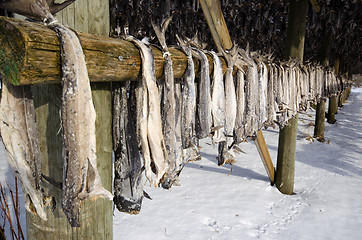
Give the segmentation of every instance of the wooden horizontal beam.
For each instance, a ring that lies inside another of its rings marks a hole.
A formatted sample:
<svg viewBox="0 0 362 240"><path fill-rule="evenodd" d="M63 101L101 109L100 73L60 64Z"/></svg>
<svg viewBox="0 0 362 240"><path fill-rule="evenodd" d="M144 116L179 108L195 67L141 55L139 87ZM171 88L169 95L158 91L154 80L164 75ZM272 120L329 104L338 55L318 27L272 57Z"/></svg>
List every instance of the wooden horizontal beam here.
<svg viewBox="0 0 362 240"><path fill-rule="evenodd" d="M61 71L60 46L56 33L44 25L32 22L18 20L10 18L0 17L0 71L13 85L26 85L46 83L60 83L61 77ZM131 42L119 39L78 32L86 59L89 78L91 82L123 81L126 80L137 80L141 73L141 60L138 48ZM181 51L174 47L170 47L169 51L171 55L173 63L173 69L175 78L179 78L184 75L187 65L187 59L185 54ZM164 61L161 51L155 46L151 46L154 55L156 76L158 78L162 77ZM199 62L195 59L195 65L198 73ZM226 63L222 57L222 64L226 72ZM213 69L213 64L210 64L210 74ZM212 62L212 57L208 55L210 63Z"/></svg>

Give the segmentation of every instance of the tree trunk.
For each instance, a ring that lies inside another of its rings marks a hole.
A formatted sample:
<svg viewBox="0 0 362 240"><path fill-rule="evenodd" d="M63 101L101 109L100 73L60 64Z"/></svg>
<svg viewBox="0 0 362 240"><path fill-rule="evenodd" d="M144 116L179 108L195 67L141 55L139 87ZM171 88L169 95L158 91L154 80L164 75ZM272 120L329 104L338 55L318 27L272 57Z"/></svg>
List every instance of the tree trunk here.
<svg viewBox="0 0 362 240"><path fill-rule="evenodd" d="M293 194L295 165L296 145L297 127L298 117L296 116L289 120L289 125L280 130L279 137L278 149L277 166L275 183L280 192L290 195ZM302 61L303 59L305 32L306 17L308 4L308 0L289 0L288 21L286 47L286 58L290 57L298 59Z"/></svg>
<svg viewBox="0 0 362 240"><path fill-rule="evenodd" d="M54 239L113 239L113 234L112 201L107 200L100 198L95 200L89 199L83 202L80 213L81 228L72 228L69 224L61 208L61 190L43 180L44 186L45 194L53 196L56 203L54 209L47 209L48 221L42 221L38 216L31 213L27 213L27 239L31 240ZM59 182L63 181L62 135L59 131L61 126L59 113L61 104L61 84L32 85L37 117L37 122L39 130L40 144L42 159L42 170L43 174ZM102 183L107 190L112 191L112 166L111 101L110 83L91 83L92 95L97 117L96 118L97 164ZM78 0L67 8L57 16L62 22L81 30L93 33L106 35L108 32L109 11L108 6L108 2ZM85 22L79 22L80 17ZM40 39L43 36L35 36ZM57 75L60 73L60 69L58 69ZM56 55L59 50L55 50Z"/></svg>

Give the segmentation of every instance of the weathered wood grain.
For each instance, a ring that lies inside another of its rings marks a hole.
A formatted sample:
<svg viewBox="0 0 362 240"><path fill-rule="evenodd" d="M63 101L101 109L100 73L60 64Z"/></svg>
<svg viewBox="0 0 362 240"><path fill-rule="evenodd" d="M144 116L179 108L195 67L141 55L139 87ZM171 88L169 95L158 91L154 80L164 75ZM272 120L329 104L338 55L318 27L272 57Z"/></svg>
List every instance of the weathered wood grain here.
<svg viewBox="0 0 362 240"><path fill-rule="evenodd" d="M41 24L0 17L0 70L9 80L12 84L17 85L37 84L46 83L60 83L61 76L60 65L60 48L58 38L54 32ZM136 80L141 73L141 58L138 50L131 42L109 37L78 32L82 45L85 56L89 77L92 82L108 82L113 81ZM175 78L179 78L183 76L185 72L187 64L187 59L185 54L172 46L169 50L173 63L173 69ZM156 47L152 46L155 62L156 78L162 77L163 72L164 60L162 56L162 52ZM88 28L101 31L105 29L91 26L91 22L88 18ZM199 63L195 58L195 67L198 71ZM84 23L78 26L83 29L87 26ZM226 64L223 58L222 63L226 72ZM61 19L67 19L64 12ZM210 64L210 72L211 74L213 65ZM208 57L211 63L211 56ZM83 17L85 22L87 17Z"/></svg>

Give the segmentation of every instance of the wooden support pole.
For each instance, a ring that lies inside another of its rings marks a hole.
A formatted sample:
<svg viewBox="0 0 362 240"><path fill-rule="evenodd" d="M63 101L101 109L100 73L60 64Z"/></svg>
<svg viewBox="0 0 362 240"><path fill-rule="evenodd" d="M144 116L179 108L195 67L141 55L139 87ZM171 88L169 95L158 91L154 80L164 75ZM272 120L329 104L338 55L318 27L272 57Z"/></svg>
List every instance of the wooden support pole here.
<svg viewBox="0 0 362 240"><path fill-rule="evenodd" d="M318 141L323 142L324 140L325 119L325 105L326 101L323 97L322 99L319 99L317 104L315 121L314 136Z"/></svg>
<svg viewBox="0 0 362 240"><path fill-rule="evenodd" d="M80 213L81 228L71 228L61 208L61 190L43 180L45 194L53 196L56 204L53 209L47 209L48 220L44 221L32 213L27 213L27 240L43 240L47 239L68 240L93 239L108 240L113 238L113 214L112 201L100 198L95 200L89 199L83 202ZM40 84L32 86L36 112L42 158L42 170L43 174L59 182L63 180L62 136L59 112L60 112L62 88L60 84ZM96 113L97 164L102 183L105 188L112 192L112 166L111 101L110 83L91 83L92 95ZM94 33L107 35L108 31L107 26L109 19L108 2L98 0L94 1L78 0L58 16L59 20L73 27ZM19 22L14 22L28 27L28 34L18 36L23 39L22 44L27 41L42 39L50 36L47 44L51 45L49 41L53 41L55 50L49 50L50 54L59 58L59 44L51 31L46 30L47 35L41 35L36 31L32 31L34 23L30 24ZM52 75L53 80L60 72L60 65L56 71L52 70L57 73ZM38 41L39 51L44 46L44 42ZM5 23L2 18L2 26L14 27L13 25ZM29 49L25 49L25 57L29 59ZM84 21L82 25L76 18L81 16ZM40 71L48 71L45 65ZM21 32L15 28L14 34ZM38 64L47 65L46 61ZM30 58L30 63L35 59ZM39 25L40 29L45 27ZM33 51L38 51L35 47Z"/></svg>
<svg viewBox="0 0 362 240"><path fill-rule="evenodd" d="M218 0L199 0L205 17L213 37L215 44L220 52L220 47L223 47L225 49L232 49L233 45L227 26L224 19L220 4ZM261 130L257 134L255 141L255 143L262 161L265 167L268 176L272 185L274 184L274 172L275 174L274 166L269 153L264 137Z"/></svg>
<svg viewBox="0 0 362 240"><path fill-rule="evenodd" d="M280 130L279 137L277 162L276 179L275 178L276 185L280 192L290 195L293 194L294 184L295 163L298 116L296 116L289 120L289 125ZM296 58L302 61L303 59L304 46L305 32L306 18L308 6L308 0L290 0L289 3L286 48L286 57Z"/></svg>
<svg viewBox="0 0 362 240"><path fill-rule="evenodd" d="M331 96L330 98L329 96L329 101L327 117L327 122L333 124L337 121L335 118L335 114L337 113L338 107L337 97L335 96Z"/></svg>
<svg viewBox="0 0 362 240"><path fill-rule="evenodd" d="M200 4L207 22L213 38L218 51L220 51L220 47L223 47L225 49L231 49L233 45L227 27L221 8L219 1L213 0L200 0Z"/></svg>
<svg viewBox="0 0 362 240"><path fill-rule="evenodd" d="M270 156L264 137L262 131L260 131L262 130L258 131L255 142L256 146L265 168L271 183L271 185L274 185L274 183L275 169Z"/></svg>
<svg viewBox="0 0 362 240"><path fill-rule="evenodd" d="M293 194L294 184L295 161L296 149L296 144L298 121L298 116L290 119L288 123L289 125L280 130L279 136L278 149L277 164L276 177L275 182L277 187L281 193L291 195Z"/></svg>
<svg viewBox="0 0 362 240"><path fill-rule="evenodd" d="M60 83L61 76L60 47L58 39L54 31L41 24L13 19L0 17L0 70L9 81L15 85L23 85L49 83ZM137 80L141 73L141 60L138 48L128 41L103 36L84 33L82 28L78 33L81 41L87 64L87 68L89 76L91 82L103 82L133 80ZM169 51L171 55L173 63L173 69L175 78L179 78L183 76L187 67L187 57L183 52L170 46ZM163 71L164 59L160 50L156 46L151 46L155 60L155 70L157 78L162 77ZM226 70L226 61L221 57L224 73ZM199 61L195 59L195 67L198 72ZM213 64L210 64L210 74L213 69ZM212 63L212 57L208 55L210 63ZM80 4L81 0L74 3Z"/></svg>

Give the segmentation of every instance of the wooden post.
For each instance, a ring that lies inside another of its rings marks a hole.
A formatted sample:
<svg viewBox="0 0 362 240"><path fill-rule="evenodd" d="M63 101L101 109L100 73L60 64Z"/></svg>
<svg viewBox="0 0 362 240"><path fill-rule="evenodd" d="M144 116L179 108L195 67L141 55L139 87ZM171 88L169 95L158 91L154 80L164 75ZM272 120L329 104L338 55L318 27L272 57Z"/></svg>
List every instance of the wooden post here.
<svg viewBox="0 0 362 240"><path fill-rule="evenodd" d="M317 104L315 120L314 137L315 138L319 141L322 142L324 141L324 137L325 121L325 106L326 100L323 98L322 98L318 100Z"/></svg>
<svg viewBox="0 0 362 240"><path fill-rule="evenodd" d="M336 115L338 111L338 107L341 107L342 105L341 94L337 95L339 96L333 96L329 98L329 102L327 118L327 122L333 124L337 121L335 118L335 113ZM336 54L335 61L335 70L336 74L340 74L339 73L340 57L339 54Z"/></svg>
<svg viewBox="0 0 362 240"><path fill-rule="evenodd" d="M337 121L335 118L335 114L337 113L338 107L337 97L335 96L331 96L330 98L329 96L329 101L327 117L327 122L333 124Z"/></svg>
<svg viewBox="0 0 362 240"><path fill-rule="evenodd" d="M223 47L225 49L231 49L233 46L233 44L227 28L221 8L220 4L218 0L199 0L205 17L211 32L213 39L218 50L220 51L220 47ZM264 137L261 130L257 134L255 141L256 146L272 185L274 184L274 166L269 153Z"/></svg>
<svg viewBox="0 0 362 240"><path fill-rule="evenodd" d="M33 240L52 239L113 239L112 201L102 199L92 200L86 200L82 205L80 216L81 227L77 228L72 228L69 224L64 214L61 209L61 190L44 181L44 186L45 193L53 196L56 203L53 209L48 209L47 213L48 217L48 221L42 221L39 217L27 212L27 239ZM61 88L60 84L32 85L37 117L37 122L39 130L40 144L42 155L42 169L44 174L57 181L62 183L62 170L63 165L62 150L62 139L60 131L60 122L59 109L61 105ZM107 190L112 191L112 166L111 101L110 83L92 83L92 90L93 100L97 115L96 124L97 158L98 169L100 174L102 183ZM109 30L109 16L108 1L93 0L95 1L78 0L56 16L59 20L78 30L98 34L107 35Z"/></svg>
<svg viewBox="0 0 362 240"><path fill-rule="evenodd" d="M279 137L277 162L276 179L276 185L280 192L290 195L293 194L295 165L296 143L298 116L296 116L289 120L289 125L280 130ZM298 59L302 61L303 59L305 32L306 17L308 6L308 0L290 0L289 3L286 48L286 58L290 57Z"/></svg>
<svg viewBox="0 0 362 240"><path fill-rule="evenodd" d="M233 45L229 32L227 28L221 8L219 1L213 0L200 0L200 4L207 22L213 38L218 51L220 51L220 47L223 47L225 49L231 49Z"/></svg>

